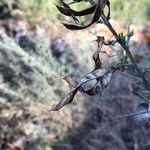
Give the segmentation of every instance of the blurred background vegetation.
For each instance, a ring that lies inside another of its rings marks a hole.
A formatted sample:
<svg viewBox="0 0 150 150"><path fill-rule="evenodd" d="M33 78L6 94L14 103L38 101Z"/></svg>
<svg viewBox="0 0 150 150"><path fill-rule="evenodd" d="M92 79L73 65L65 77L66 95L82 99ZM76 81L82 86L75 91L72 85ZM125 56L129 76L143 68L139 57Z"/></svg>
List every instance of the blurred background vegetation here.
<svg viewBox="0 0 150 150"><path fill-rule="evenodd" d="M59 14L58 13L55 6L58 2L58 0L36 0L38 1L32 0L25 0L27 1L19 0L1 0L0 5L1 6L6 4L8 9L12 12L11 13L15 15L15 14L19 15L22 19L30 23L37 23L41 21L41 19L47 18L56 20ZM143 24L145 21L149 21L150 19L150 8L149 10L150 5L150 1L148 0L135 0L137 1L131 0L122 1L120 0L111 0L111 12L112 18L118 19L123 21L127 23ZM77 9L81 9L86 8L84 7L88 5L85 5L84 1L79 3L74 7Z"/></svg>
<svg viewBox="0 0 150 150"><path fill-rule="evenodd" d="M131 87L131 81L127 78L123 78L120 74L112 80L112 84L104 94L92 97L88 97L79 93L72 104L64 108L58 112L51 112L50 110L71 88L62 79L66 74L70 74L76 79L80 78L86 73L92 70L93 65L92 56L96 48L96 36L92 34L96 31L92 28L85 31L72 32L67 30L62 27L58 19L64 19L56 9L55 4L59 3L58 0L0 0L0 149L4 150L6 149L15 150L16 147L21 150L87 150L114 149L116 150L133 149L136 141L135 137L140 137L139 140L142 148L148 147L149 141L148 135L138 129L135 136L132 126L132 124L127 118L122 121L111 122L102 112L112 115L117 115L134 110L135 106L140 100L132 95L129 91ZM111 15L114 26L120 33L126 30L127 24L134 24L135 34L131 43L131 49L140 66L148 66L150 57L149 27L150 15L150 0L111 0ZM106 66L118 61L119 56L109 59L103 56L103 61ZM102 33L108 39L112 39L112 35L104 28L96 28L101 36ZM71 6L79 10L89 6L89 3L80 2ZM121 52L121 47L114 49ZM147 144L142 143L147 139ZM138 30L138 25L140 25L140 30ZM86 21L88 17L83 20Z"/></svg>
<svg viewBox="0 0 150 150"><path fill-rule="evenodd" d="M134 24L144 23L145 21L149 21L150 19L150 1L146 0L135 0L137 1L131 0L122 1L118 0L111 0L112 10L112 17L116 18L117 19L122 20L128 23L136 23Z"/></svg>

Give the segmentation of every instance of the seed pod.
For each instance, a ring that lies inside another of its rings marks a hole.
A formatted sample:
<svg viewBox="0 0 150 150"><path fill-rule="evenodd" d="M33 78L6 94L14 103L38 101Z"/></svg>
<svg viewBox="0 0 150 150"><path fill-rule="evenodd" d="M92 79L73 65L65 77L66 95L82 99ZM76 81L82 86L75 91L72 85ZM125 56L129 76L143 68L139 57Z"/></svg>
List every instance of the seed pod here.
<svg viewBox="0 0 150 150"><path fill-rule="evenodd" d="M61 23L68 29L73 30L77 30L84 29L90 26L98 21L103 11L103 10L107 5L109 10L108 13L108 15L106 16L110 16L110 5L109 0L98 0L97 4L91 7L81 11L76 11L70 8L70 6L61 0L62 6L60 6L56 5L57 9L64 15L67 16L71 16L74 20L79 22L79 20L75 17L78 16L83 16L88 15L94 13L91 22L86 25L83 25L82 23L79 25L75 24ZM108 18L110 17L106 17Z"/></svg>

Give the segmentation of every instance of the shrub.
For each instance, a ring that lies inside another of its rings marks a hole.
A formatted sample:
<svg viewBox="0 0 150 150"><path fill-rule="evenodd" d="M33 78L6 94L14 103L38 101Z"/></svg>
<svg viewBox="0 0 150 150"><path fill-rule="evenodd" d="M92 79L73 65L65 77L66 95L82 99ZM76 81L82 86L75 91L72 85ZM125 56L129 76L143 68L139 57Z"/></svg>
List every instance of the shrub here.
<svg viewBox="0 0 150 150"><path fill-rule="evenodd" d="M79 11L74 10L66 3L62 1L61 0L62 5L60 6L57 5L58 10L64 15L66 16L70 16L74 21L74 23L62 23L67 29L74 30L80 30L85 29L89 27L95 23L102 23L108 28L115 38L115 40L113 40L105 41L105 37L97 36L97 49L95 53L93 54L93 58L95 66L93 70L84 76L83 77L83 78L78 81L72 79L71 77L67 76L64 78L74 89L63 99L59 102L53 110L57 111L66 105L72 103L74 98L78 91L90 95L95 95L103 92L104 89L107 88L114 73L119 70L123 72L127 70L132 69L134 75L130 75L137 79L137 83L140 86L132 87L132 93L135 95L141 98L146 101L146 103L142 103L137 106L141 109L142 109L142 113L149 113L150 88L150 83L148 78L146 78L145 73L148 71L149 73L149 68L150 67L141 69L137 64L129 48L129 43L130 39L133 35L134 32L129 30L131 29L129 27L127 35L122 34L124 33L119 34L116 32L109 21L111 17L109 16L111 15L110 10L110 2L109 0L103 1L98 1L94 4L89 0L89 1L92 5L92 6L83 10ZM117 42L119 44L120 44L123 49L124 53L122 53L119 63L116 64L105 69L98 54L102 53L102 49L103 45L110 46L115 46ZM80 19L80 17L84 16L92 14L93 14L93 16L91 20L87 23L83 23ZM139 115L141 112L136 112L136 113L124 115L123 117ZM86 89L86 85L90 83L91 81L95 81L93 85L91 83L88 89L87 87ZM104 11L105 7L108 7L108 11L106 15ZM143 70L147 70L147 71L143 71Z"/></svg>

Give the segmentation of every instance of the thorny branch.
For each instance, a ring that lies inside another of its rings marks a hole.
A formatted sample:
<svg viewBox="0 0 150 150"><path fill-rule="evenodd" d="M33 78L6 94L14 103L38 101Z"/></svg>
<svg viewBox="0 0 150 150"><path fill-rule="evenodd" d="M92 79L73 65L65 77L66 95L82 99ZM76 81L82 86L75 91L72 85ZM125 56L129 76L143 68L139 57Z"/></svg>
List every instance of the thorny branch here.
<svg viewBox="0 0 150 150"><path fill-rule="evenodd" d="M118 42L122 47L125 51L130 60L132 64L135 68L138 74L143 81L143 83L145 87L149 92L150 90L150 85L144 76L143 72L142 72L136 63L129 49L128 45L125 44L127 43L124 43L120 40L118 35L115 30L114 30L112 26L103 13L101 16L105 24L114 36Z"/></svg>
<svg viewBox="0 0 150 150"><path fill-rule="evenodd" d="M150 94L150 86L149 81L145 78L144 73L138 66L133 57L129 49L129 40L133 33L132 32L127 35L127 41L126 38L123 34L117 34L117 33L114 29L109 21L110 17L110 4L109 0L97 0L97 5L93 0L91 1L89 0L92 6L91 7L81 11L77 11L73 10L70 6L61 0L59 1L63 4L60 6L56 5L56 6L61 13L66 16L69 16L73 18L76 24L61 23L68 29L73 30L79 30L84 29L90 26L95 23L103 23L107 26L110 31L114 36L116 40L115 41L111 41L107 43L105 42L104 37L101 37L97 36L97 40L98 46L97 50L94 54L93 57L94 63L95 61L95 66L94 70L89 73L82 78L79 82L74 80L69 76L66 76L64 79L71 85L75 88L67 97L59 102L53 110L56 111L60 109L65 105L69 104L73 101L74 97L78 91L85 93L89 95L94 95L102 92L109 84L113 74L116 70L124 69L126 65L127 66L131 66L135 69L136 73L138 76L142 81L143 85L147 91L149 91ZM101 50L103 45L110 46L113 42L113 45L118 42L120 44L126 53L126 55L125 59L120 60L120 63L116 65L109 68L105 69L102 68L102 64L99 55L102 51ZM93 17L90 23L86 24L84 24L78 20L78 17L89 15L89 14L93 14ZM91 81L96 79L96 83L89 89L88 90L84 88L84 85ZM150 96L142 98L144 96L138 91L134 91L134 94L149 102L149 98ZM104 14L104 10L106 6L108 7L108 11L107 15ZM145 103L148 108L147 110L147 107L145 108L146 112L149 111L149 105ZM128 63L127 59L128 57L131 63L131 64ZM137 115L137 113L134 113L130 115L131 116ZM75 1L75 2L79 2L83 0L77 0L79 1ZM123 117L125 116L129 116L127 113L127 115L123 115Z"/></svg>

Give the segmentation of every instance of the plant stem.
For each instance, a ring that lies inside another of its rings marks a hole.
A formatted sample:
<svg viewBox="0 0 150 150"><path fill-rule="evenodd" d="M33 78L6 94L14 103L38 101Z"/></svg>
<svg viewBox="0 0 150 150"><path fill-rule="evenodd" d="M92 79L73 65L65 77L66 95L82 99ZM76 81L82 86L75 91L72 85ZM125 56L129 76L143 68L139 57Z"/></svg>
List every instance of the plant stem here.
<svg viewBox="0 0 150 150"><path fill-rule="evenodd" d="M140 111L127 114L122 115L115 118L113 119L119 119L129 117L137 116L143 114L149 113L148 110L144 110Z"/></svg>
<svg viewBox="0 0 150 150"><path fill-rule="evenodd" d="M136 71L140 77L143 81L144 87L149 91L150 91L150 87L149 83L144 76L143 72L142 72L136 63L130 51L128 46L125 44L127 43L125 43L120 40L119 40L118 36L119 37L115 30L113 28L109 21L107 19L105 15L103 13L101 16L105 24L109 29L114 36L118 42L122 47L125 51L130 60L132 64L135 68Z"/></svg>

